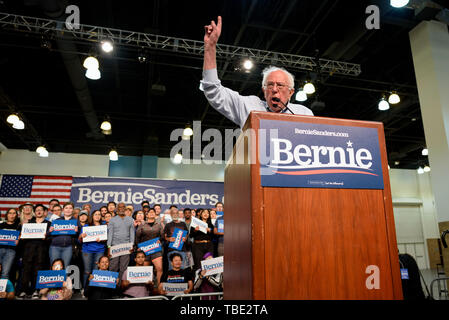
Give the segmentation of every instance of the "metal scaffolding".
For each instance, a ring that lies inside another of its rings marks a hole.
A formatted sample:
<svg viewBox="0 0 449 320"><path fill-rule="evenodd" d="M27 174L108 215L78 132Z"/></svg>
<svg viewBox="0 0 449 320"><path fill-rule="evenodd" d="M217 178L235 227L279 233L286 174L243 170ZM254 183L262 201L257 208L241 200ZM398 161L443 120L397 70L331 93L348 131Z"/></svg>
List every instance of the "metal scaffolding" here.
<svg viewBox="0 0 449 320"><path fill-rule="evenodd" d="M204 49L204 41L199 41L131 31L80 24L78 29L68 29L65 22L40 18L23 16L6 13L0 13L0 29L12 31L45 35L51 38L60 38L68 36L76 40L98 43L107 39L112 40L116 45L163 51L169 51L180 55L197 56L202 56ZM361 66L357 64L297 55L221 44L217 44L217 58L227 60L237 60L248 58L259 64L272 64L281 65L288 69L314 71L318 71L322 73L358 76L361 72Z"/></svg>

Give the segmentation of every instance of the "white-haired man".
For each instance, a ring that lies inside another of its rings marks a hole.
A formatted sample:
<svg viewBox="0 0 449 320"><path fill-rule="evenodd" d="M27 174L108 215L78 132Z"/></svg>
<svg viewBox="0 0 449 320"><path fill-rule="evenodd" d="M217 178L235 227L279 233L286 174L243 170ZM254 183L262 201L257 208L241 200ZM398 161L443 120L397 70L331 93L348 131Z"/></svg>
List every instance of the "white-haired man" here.
<svg viewBox="0 0 449 320"><path fill-rule="evenodd" d="M306 107L298 104L288 103L294 92L294 76L285 69L271 66L263 70L262 89L264 93L265 101L256 96L242 96L237 92L222 86L217 74L216 55L216 45L221 34L222 20L219 15L217 24L212 20L210 25L205 26L204 45L204 53L203 76L200 87L210 104L218 111L242 128L251 111L266 111L280 113L290 113L302 115L313 115L312 111ZM284 106L288 104L288 109Z"/></svg>

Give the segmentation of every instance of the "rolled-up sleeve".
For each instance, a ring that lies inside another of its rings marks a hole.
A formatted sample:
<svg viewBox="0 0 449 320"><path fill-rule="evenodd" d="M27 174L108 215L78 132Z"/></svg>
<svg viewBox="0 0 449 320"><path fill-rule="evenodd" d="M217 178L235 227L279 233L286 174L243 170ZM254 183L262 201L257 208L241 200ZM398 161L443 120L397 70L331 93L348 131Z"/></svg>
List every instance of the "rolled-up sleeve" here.
<svg viewBox="0 0 449 320"><path fill-rule="evenodd" d="M245 105L245 98L237 92L223 86L218 78L217 69L212 69L208 70L203 70L203 78L200 82L200 88L211 105L214 108L230 120L242 127L249 113Z"/></svg>

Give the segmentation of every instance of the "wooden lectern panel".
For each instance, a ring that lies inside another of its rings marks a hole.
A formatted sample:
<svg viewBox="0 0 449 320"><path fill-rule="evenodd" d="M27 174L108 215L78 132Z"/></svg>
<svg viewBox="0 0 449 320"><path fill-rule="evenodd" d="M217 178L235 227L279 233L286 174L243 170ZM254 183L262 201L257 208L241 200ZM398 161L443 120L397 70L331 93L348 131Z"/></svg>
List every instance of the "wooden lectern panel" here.
<svg viewBox="0 0 449 320"><path fill-rule="evenodd" d="M387 162L383 125L379 123L256 112L252 112L244 128L258 129L260 119L267 119L324 124L369 127L378 129L384 185L384 190L366 189L287 188L277 187L262 187L258 160L251 164L236 164L235 156L243 152L246 156L250 151L258 153L257 139L239 138L234 149L234 162L227 165L225 172L225 207L226 215L224 244L224 299L402 299L402 291ZM367 267L373 265L379 268L379 289L368 289L365 282L370 275L366 273Z"/></svg>

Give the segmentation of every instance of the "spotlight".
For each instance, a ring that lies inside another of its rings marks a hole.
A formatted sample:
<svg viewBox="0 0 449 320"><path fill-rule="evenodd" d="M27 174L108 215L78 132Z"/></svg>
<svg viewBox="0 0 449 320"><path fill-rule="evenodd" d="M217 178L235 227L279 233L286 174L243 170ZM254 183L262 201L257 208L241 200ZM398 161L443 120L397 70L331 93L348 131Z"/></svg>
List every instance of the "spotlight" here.
<svg viewBox="0 0 449 320"><path fill-rule="evenodd" d="M104 40L106 41L102 41L102 45L101 46L103 51L107 53L111 52L113 50L113 46L112 41L108 40Z"/></svg>
<svg viewBox="0 0 449 320"><path fill-rule="evenodd" d="M384 111L389 109L390 108L389 103L385 100L384 96L380 101L378 105L378 109L381 111Z"/></svg>
<svg viewBox="0 0 449 320"><path fill-rule="evenodd" d="M398 94L396 92L392 92L389 97L388 100L389 103L392 104L396 104L400 102L400 98Z"/></svg>
<svg viewBox="0 0 449 320"><path fill-rule="evenodd" d="M44 151L46 151L46 148L43 146L39 146L36 150L37 153L39 154L43 152Z"/></svg>
<svg viewBox="0 0 449 320"><path fill-rule="evenodd" d="M141 63L146 63L149 58L149 57L148 53L144 50L140 50L138 54L138 61Z"/></svg>
<svg viewBox="0 0 449 320"><path fill-rule="evenodd" d="M243 62L243 66L246 71L247 72L248 72L252 69L254 65L252 61L248 59Z"/></svg>
<svg viewBox="0 0 449 320"><path fill-rule="evenodd" d="M409 2L409 0L390 0L390 5L396 8L400 8L406 6Z"/></svg>
<svg viewBox="0 0 449 320"><path fill-rule="evenodd" d="M191 125L187 125L183 132L184 137L185 136L189 136L189 137L193 135L193 131L190 126Z"/></svg>
<svg viewBox="0 0 449 320"><path fill-rule="evenodd" d="M419 174L423 174L424 173L424 169L420 166L417 170L418 175Z"/></svg>
<svg viewBox="0 0 449 320"><path fill-rule="evenodd" d="M400 164L400 161L395 161L394 163L396 166Z"/></svg>
<svg viewBox="0 0 449 320"><path fill-rule="evenodd" d="M14 124L20 121L20 119L17 114L10 114L7 119L7 122L11 124Z"/></svg>
<svg viewBox="0 0 449 320"><path fill-rule="evenodd" d="M428 154L428 150L429 149L426 148L422 149L422 154L423 156L427 156Z"/></svg>
<svg viewBox="0 0 449 320"><path fill-rule="evenodd" d="M307 100L307 95L301 87L296 94L295 98L297 101L301 101L302 102Z"/></svg>
<svg viewBox="0 0 449 320"><path fill-rule="evenodd" d="M90 79L93 80L97 80L101 78L101 74L98 68L88 68L86 71L85 76Z"/></svg>
<svg viewBox="0 0 449 320"><path fill-rule="evenodd" d="M94 57L93 56L89 56L84 60L83 65L86 69L97 69L99 68L99 64L98 60Z"/></svg>
<svg viewBox="0 0 449 320"><path fill-rule="evenodd" d="M117 161L118 159L118 154L116 150L111 150L109 154L109 157L111 161Z"/></svg>
<svg viewBox="0 0 449 320"><path fill-rule="evenodd" d="M315 91L315 86L310 82L306 82L304 86L304 89L303 89L306 94L313 94Z"/></svg>
<svg viewBox="0 0 449 320"><path fill-rule="evenodd" d="M110 131L112 128L111 123L108 121L106 120L102 122L100 128L104 131Z"/></svg>
<svg viewBox="0 0 449 320"><path fill-rule="evenodd" d="M17 121L16 123L14 123L12 127L15 129L19 130L23 130L25 127L25 125L23 121L21 120Z"/></svg>
<svg viewBox="0 0 449 320"><path fill-rule="evenodd" d="M429 166L425 166L423 169L424 172L430 172L431 170Z"/></svg>
<svg viewBox="0 0 449 320"><path fill-rule="evenodd" d="M39 153L39 156L42 157L48 157L49 155L48 151L44 148L44 150Z"/></svg>
<svg viewBox="0 0 449 320"><path fill-rule="evenodd" d="M172 161L175 164L180 164L182 161L182 155L178 153L178 154L175 155Z"/></svg>

